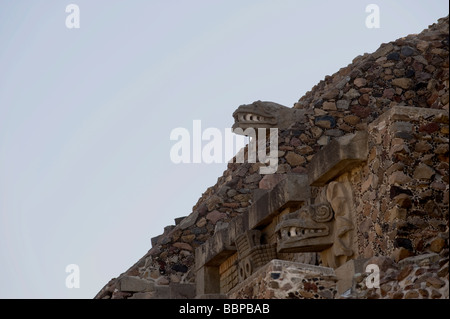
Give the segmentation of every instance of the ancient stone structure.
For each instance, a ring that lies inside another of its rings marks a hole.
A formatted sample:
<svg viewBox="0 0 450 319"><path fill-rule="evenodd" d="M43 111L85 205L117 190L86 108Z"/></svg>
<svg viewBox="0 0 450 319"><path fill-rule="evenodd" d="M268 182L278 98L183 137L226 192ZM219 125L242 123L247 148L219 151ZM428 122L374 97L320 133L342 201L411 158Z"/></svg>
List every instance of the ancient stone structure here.
<svg viewBox="0 0 450 319"><path fill-rule="evenodd" d="M100 290L96 298L301 298L328 299L351 298L449 298L449 115L449 22L446 16L419 34L407 36L383 45L373 53L357 57L350 65L327 77L290 108L270 102L257 102L239 107L233 115L235 122L234 128L278 128L278 171L274 174L261 175L258 170L262 163L229 163L228 168L215 184L203 194L189 215L175 220L175 225L166 227L163 234L152 239L152 248L135 264ZM376 265L379 270L379 287L371 287L367 265Z"/></svg>

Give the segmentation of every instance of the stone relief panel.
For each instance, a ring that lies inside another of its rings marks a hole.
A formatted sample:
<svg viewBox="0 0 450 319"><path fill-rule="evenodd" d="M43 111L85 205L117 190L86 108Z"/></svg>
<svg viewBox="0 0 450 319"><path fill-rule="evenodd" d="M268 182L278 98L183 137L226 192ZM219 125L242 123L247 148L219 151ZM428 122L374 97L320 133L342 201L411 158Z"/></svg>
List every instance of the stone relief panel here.
<svg viewBox="0 0 450 319"><path fill-rule="evenodd" d="M261 244L261 232L258 230L249 230L236 239L236 243L239 261L238 264L238 277L241 282L247 278L259 268L277 257L275 245L265 244Z"/></svg>
<svg viewBox="0 0 450 319"><path fill-rule="evenodd" d="M334 181L327 184L326 195L327 199L333 209L335 218L333 233L334 241L332 246L321 253L322 262L324 266L336 268L353 258L356 250L354 246L355 228L354 217L355 213L353 205L353 193L351 185L348 181L338 182Z"/></svg>

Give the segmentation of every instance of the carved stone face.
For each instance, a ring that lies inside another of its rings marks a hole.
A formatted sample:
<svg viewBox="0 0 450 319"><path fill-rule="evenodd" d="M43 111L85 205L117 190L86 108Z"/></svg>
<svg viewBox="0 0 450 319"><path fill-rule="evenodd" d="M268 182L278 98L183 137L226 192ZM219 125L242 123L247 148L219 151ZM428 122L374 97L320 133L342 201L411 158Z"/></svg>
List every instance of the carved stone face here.
<svg viewBox="0 0 450 319"><path fill-rule="evenodd" d="M232 129L239 127L243 129L248 128L271 127L277 125L276 112L281 108L288 108L281 105L275 103L269 102L265 102L257 101L253 103L246 105L241 105L233 114L235 121Z"/></svg>
<svg viewBox="0 0 450 319"><path fill-rule="evenodd" d="M277 251L281 253L302 252L314 252L321 251L329 247L333 244L333 211L328 204L320 204L316 205L310 205L303 207L299 210L283 216L281 221L277 226L275 230L277 237Z"/></svg>
<svg viewBox="0 0 450 319"><path fill-rule="evenodd" d="M263 101L256 101L251 104L239 106L233 114L235 122L233 125L232 129L240 128L243 130L250 128L256 129L259 128L277 128L282 129L286 128L293 123L304 119L304 111L302 110L290 108L273 102ZM239 132L234 132L238 134L243 134Z"/></svg>

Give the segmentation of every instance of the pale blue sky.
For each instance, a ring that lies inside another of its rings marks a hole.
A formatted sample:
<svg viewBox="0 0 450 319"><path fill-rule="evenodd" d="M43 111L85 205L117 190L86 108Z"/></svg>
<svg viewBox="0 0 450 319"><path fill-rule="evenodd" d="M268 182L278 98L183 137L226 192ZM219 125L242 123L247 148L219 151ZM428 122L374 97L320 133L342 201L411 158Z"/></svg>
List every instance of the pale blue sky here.
<svg viewBox="0 0 450 319"><path fill-rule="evenodd" d="M0 0L0 285L0 298L91 298L110 280L130 267L151 248L150 239L160 234L177 217L188 215L202 193L213 184L226 168L226 164L172 164L169 155L173 142L168 138L172 129L182 126L192 131L192 120L201 119L203 128L214 127L224 130L233 124L232 113L239 105L259 100L269 100L290 106L322 79L350 63L358 55L376 50L381 44L411 33L417 33L449 13L447 1L320 1L281 0L275 1L165 1L135 0L122 1ZM73 263L80 266L80 289L68 289L65 285L65 266ZM365 6L375 2L380 8L381 29L367 29ZM65 7L72 2L80 7L81 29L67 29Z"/></svg>

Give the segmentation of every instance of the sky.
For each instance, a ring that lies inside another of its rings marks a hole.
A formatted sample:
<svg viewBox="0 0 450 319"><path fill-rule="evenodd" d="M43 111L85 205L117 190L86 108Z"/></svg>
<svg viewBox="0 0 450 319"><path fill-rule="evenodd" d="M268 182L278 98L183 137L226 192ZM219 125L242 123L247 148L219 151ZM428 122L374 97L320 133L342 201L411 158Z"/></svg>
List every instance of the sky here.
<svg viewBox="0 0 450 319"><path fill-rule="evenodd" d="M182 128L191 133L188 140L204 147L207 141L194 142L193 125L195 120L200 120L202 132L210 127L222 131L225 148L225 131L233 125L232 113L239 105L261 100L273 101L290 107L317 83L350 63L356 56L375 51L380 45L406 35L419 32L449 13L448 1L322 0L229 0L225 1L81 0L0 0L0 286L0 298L42 299L55 298L92 298L111 278L119 276L142 257L151 247L151 238L161 234L165 226L174 224L174 219L191 213L194 205L208 187L214 185L227 166L228 157L217 163L175 163L169 155L177 141L169 139L173 129ZM379 7L379 28L367 28L366 20L374 11L365 12L370 3ZM79 287L67 284L68 276L78 277ZM66 272L66 266L75 264L80 272ZM65 9L70 3L78 6L78 12Z"/></svg>

